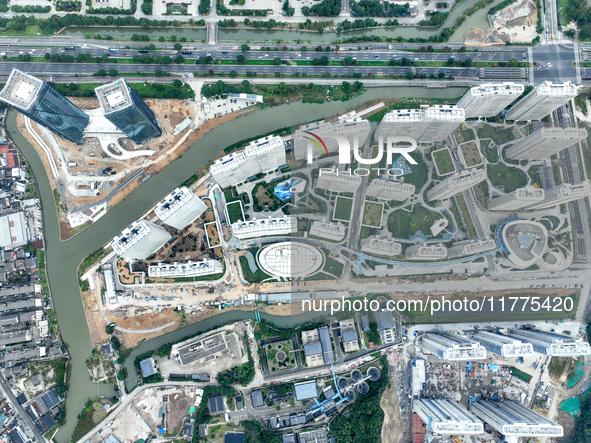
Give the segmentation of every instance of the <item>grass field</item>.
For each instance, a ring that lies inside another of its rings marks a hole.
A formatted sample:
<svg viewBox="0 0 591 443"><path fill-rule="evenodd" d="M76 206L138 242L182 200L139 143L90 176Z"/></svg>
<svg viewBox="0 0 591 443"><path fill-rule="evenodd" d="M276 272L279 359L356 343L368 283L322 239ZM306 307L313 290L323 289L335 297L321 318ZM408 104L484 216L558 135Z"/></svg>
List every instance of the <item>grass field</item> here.
<svg viewBox="0 0 591 443"><path fill-rule="evenodd" d="M507 143L516 139L513 133L512 128L507 128L499 127L487 124L483 124L482 126L478 128L478 136L480 139L489 138L493 140L497 145L501 145Z"/></svg>
<svg viewBox="0 0 591 443"><path fill-rule="evenodd" d="M259 268L257 270L255 273L251 273L246 257L243 256L239 257L241 269L242 269L242 273L247 281L253 283L259 283L263 281L272 277Z"/></svg>
<svg viewBox="0 0 591 443"><path fill-rule="evenodd" d="M427 164L424 159L423 154L415 150L412 154L412 158L418 163L415 165L410 165L411 171L413 171L409 174L404 176L404 182L415 185L417 195L423 186L424 186L428 179L429 169Z"/></svg>
<svg viewBox="0 0 591 443"><path fill-rule="evenodd" d="M365 201L364 207L364 211L363 215L362 224L373 227L381 227L381 222L384 204L369 201Z"/></svg>
<svg viewBox="0 0 591 443"><path fill-rule="evenodd" d="M420 230L423 234L427 235L430 234L430 227L443 216L438 212L432 211L424 207L419 204L415 204L411 213L403 209L392 212L388 219L388 230L393 234L395 238L406 239Z"/></svg>
<svg viewBox="0 0 591 443"><path fill-rule="evenodd" d="M471 140L471 142L466 143L461 146L461 152L464 159L465 163L468 168L482 164L483 161L477 146L475 142Z"/></svg>
<svg viewBox="0 0 591 443"><path fill-rule="evenodd" d="M467 204L463 195L464 194L456 194L455 198L460 210L462 216L466 225L467 234L471 238L477 237L476 229L475 228L468 209Z"/></svg>
<svg viewBox="0 0 591 443"><path fill-rule="evenodd" d="M353 204L353 200L352 198L337 196L336 198L334 214L332 219L342 221L349 222L351 215L352 208Z"/></svg>
<svg viewBox="0 0 591 443"><path fill-rule="evenodd" d="M456 171L455 165L454 165L450 150L447 148L443 148L432 152L433 160L436 166L437 171L439 176L450 174Z"/></svg>
<svg viewBox="0 0 591 443"><path fill-rule="evenodd" d="M325 273L331 274L339 278L343 274L344 264L336 260L329 257L329 251L325 250L325 254L326 258L324 266L322 270L324 274Z"/></svg>
<svg viewBox="0 0 591 443"><path fill-rule="evenodd" d="M244 215L242 207L242 201L235 201L226 204L226 210L228 214L229 219L229 223L232 224L239 221L244 221Z"/></svg>
<svg viewBox="0 0 591 443"><path fill-rule="evenodd" d="M487 166L487 175L492 185L499 189L503 189L505 193L509 193L528 184L528 176L523 170L500 163L499 164Z"/></svg>

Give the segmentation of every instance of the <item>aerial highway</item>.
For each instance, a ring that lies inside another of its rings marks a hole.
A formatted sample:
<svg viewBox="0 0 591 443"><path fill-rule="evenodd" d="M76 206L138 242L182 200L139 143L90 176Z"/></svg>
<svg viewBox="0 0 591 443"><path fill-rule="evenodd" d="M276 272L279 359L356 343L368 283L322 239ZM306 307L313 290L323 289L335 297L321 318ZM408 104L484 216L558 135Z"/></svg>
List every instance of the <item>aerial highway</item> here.
<svg viewBox="0 0 591 443"><path fill-rule="evenodd" d="M50 76L55 77L80 75L85 76L90 76L102 69L106 70L115 69L120 74L142 73L153 74L158 69L171 74L190 76L195 72L201 72L205 74L219 74L230 75L231 71L235 71L239 75L250 73L272 76L277 72L289 76L298 73L310 76L322 76L328 73L332 76L342 76L355 77L355 75L386 76L404 77L408 72L416 73L425 76L442 74L456 78L479 80L488 79L504 79L527 80L528 68L471 68L449 67L402 67L380 66L343 66L281 65L277 66L269 65L217 65L171 64L167 65L145 64L87 63L16 62L3 62L0 66L0 77L6 77L15 68L36 76Z"/></svg>

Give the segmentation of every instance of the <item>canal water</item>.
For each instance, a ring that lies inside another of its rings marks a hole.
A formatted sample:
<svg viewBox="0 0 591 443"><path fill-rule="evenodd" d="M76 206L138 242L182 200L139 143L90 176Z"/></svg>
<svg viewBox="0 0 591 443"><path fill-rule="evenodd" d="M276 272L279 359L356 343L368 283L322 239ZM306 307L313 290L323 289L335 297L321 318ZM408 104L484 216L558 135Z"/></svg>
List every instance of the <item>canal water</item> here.
<svg viewBox="0 0 591 443"><path fill-rule="evenodd" d="M69 27L62 30L58 35L69 37L84 37L85 34L99 34L102 36L111 36L114 40L121 39L131 39L133 34L144 35L149 35L151 39L157 39L160 37L168 38L173 32L177 37L177 42L180 38L185 37L189 41L201 42L206 40L206 28L150 28L146 29L139 27L110 27L92 26L90 27Z"/></svg>
<svg viewBox="0 0 591 443"><path fill-rule="evenodd" d="M358 36L371 35L394 38L400 36L406 39L411 38L427 38L440 34L442 29L453 26L461 14L480 0L464 0L451 11L443 24L437 28L422 28L415 26L384 27L361 30L355 30L340 34L332 32L326 33L320 33L311 31L219 28L218 35L219 42L291 42L299 40L312 43L332 43L337 40ZM59 36L82 37L88 33L112 36L115 39L130 39L134 33L148 35L154 40L161 36L170 37L171 28L151 28L99 27L72 27L66 28L60 32ZM449 42L463 42L465 32L472 28L479 28L485 31L488 26L487 13L490 8L499 4L504 0L495 0L493 3L477 11L466 20L454 33L450 38ZM177 38L185 37L189 41L201 42L206 39L206 28L175 28L174 32Z"/></svg>
<svg viewBox="0 0 591 443"><path fill-rule="evenodd" d="M39 156L18 130L16 124L16 111L8 111L5 130L26 158L37 181L43 212L46 247L47 273L61 333L71 357L70 363L71 367L68 396L66 401L67 421L55 438L60 443L68 442L76 424L76 418L89 397L98 395L113 396L113 388L108 385L97 385L91 382L85 363L91 352L92 347L77 281L77 265L88 255L107 243L126 226L140 216L155 203L198 170L223 148L244 139L266 133L279 128L322 118L342 112L375 98L427 97L452 99L461 96L467 89L462 87L436 88L371 88L363 94L347 102L329 102L321 104L306 104L299 102L266 109L235 119L210 131L186 151L182 157L151 178L95 223L74 237L64 242L60 241L59 229L53 193ZM235 319L248 318L252 314L229 311L199 323L145 342L129 358L126 364L133 364L134 355L158 348L162 344ZM304 317L270 319L280 325L288 325L308 319Z"/></svg>

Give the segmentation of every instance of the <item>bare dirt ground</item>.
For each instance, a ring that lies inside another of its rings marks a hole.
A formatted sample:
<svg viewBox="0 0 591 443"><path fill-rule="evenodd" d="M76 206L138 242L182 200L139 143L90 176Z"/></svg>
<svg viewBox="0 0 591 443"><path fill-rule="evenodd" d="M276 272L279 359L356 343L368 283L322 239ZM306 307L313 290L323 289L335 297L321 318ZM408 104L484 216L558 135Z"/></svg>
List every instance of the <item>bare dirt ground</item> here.
<svg viewBox="0 0 591 443"><path fill-rule="evenodd" d="M536 29L537 25L537 7L534 1L530 0L520 0L509 6L513 11L515 18L511 20L508 16L508 21L503 23L499 22L495 24L495 28L490 28L486 31L493 36L496 41L515 43L530 43L537 35Z"/></svg>
<svg viewBox="0 0 591 443"><path fill-rule="evenodd" d="M207 121L196 130L174 135L173 128L186 117L194 119L194 111L192 106L187 100L174 100L146 99L146 102L157 115L163 132L163 136L142 146L142 149L154 149L157 153L151 158L145 157L128 161L124 164L111 158L106 158L97 150L98 146L95 139L88 139L81 147L59 138L60 146L64 146L64 154L69 161L68 156L72 156L71 160L77 163L80 172L87 172L88 167L94 170L110 167L117 172L124 167L132 173L139 168L143 168L147 174L154 175L176 159L206 133L216 127L239 116L252 112L252 109L245 109ZM52 189L57 187L47 159L44 152L25 129L23 116L19 113L17 123L20 131L34 147L40 156L51 183ZM109 203L111 208L119 203L141 184L141 178L137 179L112 197ZM75 207L93 202L105 196L107 192L102 192L98 197L77 197L67 193L68 207ZM59 210L61 238L65 241L81 229L71 230L63 210ZM94 109L98 107L97 99L93 98L72 98L72 102L82 109ZM55 162L59 165L59 160L54 156ZM118 184L114 183L112 188ZM88 157L93 153L93 157Z"/></svg>
<svg viewBox="0 0 591 443"><path fill-rule="evenodd" d="M381 439L383 443L403 443L403 429L400 425L401 421L399 412L397 392L393 386L389 386L383 393L381 400L380 405L385 414L383 424L382 426Z"/></svg>

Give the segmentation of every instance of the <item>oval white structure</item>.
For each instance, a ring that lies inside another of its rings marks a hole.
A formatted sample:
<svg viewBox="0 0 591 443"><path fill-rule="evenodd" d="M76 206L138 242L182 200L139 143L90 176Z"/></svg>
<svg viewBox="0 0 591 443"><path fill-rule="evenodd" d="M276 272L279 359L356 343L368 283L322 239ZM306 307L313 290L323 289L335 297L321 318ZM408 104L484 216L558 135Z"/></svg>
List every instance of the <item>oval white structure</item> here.
<svg viewBox="0 0 591 443"><path fill-rule="evenodd" d="M543 255L547 248L548 232L544 225L535 221L523 220L514 220L506 223L502 229L502 241L501 245L510 260L516 267L525 269L542 260Z"/></svg>
<svg viewBox="0 0 591 443"><path fill-rule="evenodd" d="M274 276L290 278L305 277L310 275L318 271L324 263L324 257L322 252L313 246L298 242L288 241L286 242L274 243L263 248L258 255L257 260L261 268L266 272Z"/></svg>

